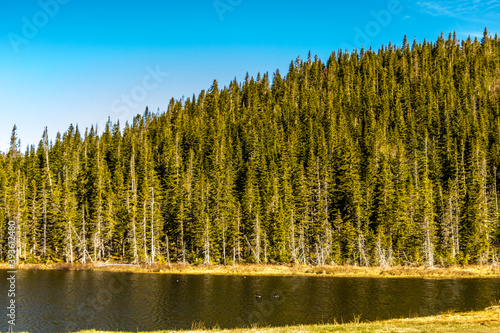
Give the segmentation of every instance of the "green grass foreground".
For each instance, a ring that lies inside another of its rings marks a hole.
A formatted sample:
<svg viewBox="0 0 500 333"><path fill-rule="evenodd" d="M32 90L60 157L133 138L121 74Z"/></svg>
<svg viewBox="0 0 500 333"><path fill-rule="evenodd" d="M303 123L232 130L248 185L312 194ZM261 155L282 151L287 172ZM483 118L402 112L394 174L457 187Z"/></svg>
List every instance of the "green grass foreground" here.
<svg viewBox="0 0 500 333"><path fill-rule="evenodd" d="M193 325L193 329L188 331L156 331L147 333L174 332L226 332L231 333L254 332L267 332L271 333L280 332L378 332L464 332L500 332L500 306L496 305L488 308L482 311L478 311L458 313L448 312L434 316L413 318L394 319L372 322L360 322L356 320L350 323L340 324L304 325L271 328L267 327L221 330L216 328L208 329L203 328L200 324ZM85 330L78 333L108 333L107 331ZM119 333L117 332L108 332L111 333Z"/></svg>

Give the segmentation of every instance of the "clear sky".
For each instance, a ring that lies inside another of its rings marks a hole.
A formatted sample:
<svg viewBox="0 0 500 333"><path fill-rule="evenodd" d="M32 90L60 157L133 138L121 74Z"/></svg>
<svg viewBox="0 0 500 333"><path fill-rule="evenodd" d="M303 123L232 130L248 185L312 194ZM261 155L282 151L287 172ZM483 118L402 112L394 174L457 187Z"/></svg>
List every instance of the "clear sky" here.
<svg viewBox="0 0 500 333"><path fill-rule="evenodd" d="M52 140L57 132L65 132L71 124L78 125L82 133L93 124L101 128L108 117L123 124L145 109L164 111L171 98L180 99L209 88L214 78L222 88L235 78L241 82L247 72L252 76L262 73L286 72L291 60L307 57L308 51L326 61L333 50L372 47L376 49L389 42L400 45L405 33L410 41L435 40L440 33L456 32L459 39L481 36L485 26L493 34L500 33L500 0L417 1L407 0L310 1L292 0L281 1L265 0L145 0L141 1L129 0L2 0L0 15L0 151L8 149L12 127L16 123L23 151L30 144L37 144L46 125Z"/></svg>

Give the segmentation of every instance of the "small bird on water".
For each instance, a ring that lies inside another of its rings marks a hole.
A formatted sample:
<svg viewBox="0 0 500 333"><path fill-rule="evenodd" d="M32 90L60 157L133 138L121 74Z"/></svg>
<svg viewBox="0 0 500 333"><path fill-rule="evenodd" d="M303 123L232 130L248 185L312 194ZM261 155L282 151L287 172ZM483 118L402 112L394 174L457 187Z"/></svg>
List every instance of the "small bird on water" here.
<svg viewBox="0 0 500 333"><path fill-rule="evenodd" d="M275 293L273 294L273 298L278 299L281 297Z"/></svg>
<svg viewBox="0 0 500 333"><path fill-rule="evenodd" d="M261 299L263 297L261 295L255 294L255 298L257 299Z"/></svg>

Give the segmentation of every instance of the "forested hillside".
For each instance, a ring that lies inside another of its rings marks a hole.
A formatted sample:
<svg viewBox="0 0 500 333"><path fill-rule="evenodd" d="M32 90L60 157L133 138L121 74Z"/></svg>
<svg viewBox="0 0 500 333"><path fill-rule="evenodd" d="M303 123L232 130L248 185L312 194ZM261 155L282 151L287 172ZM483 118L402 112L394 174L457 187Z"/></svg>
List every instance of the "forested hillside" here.
<svg viewBox="0 0 500 333"><path fill-rule="evenodd" d="M59 261L84 262L110 259L139 262L181 262L200 263L267 262L323 264L327 263L369 265L473 263L497 262L500 240L498 190L500 158L500 39L486 33L482 39L458 41L455 36L439 37L435 42L409 43L406 38L397 46L390 44L379 49L354 52L333 52L326 63L317 58L292 61L287 74L247 76L243 82L234 81L221 89L215 80L209 89L183 101L171 100L166 112L137 115L131 124L108 123L104 129L91 128L83 132L73 126L50 143L46 129L38 146L21 147L14 127L9 152L0 155L0 259L7 259L8 220L17 222L18 260L32 262Z"/></svg>

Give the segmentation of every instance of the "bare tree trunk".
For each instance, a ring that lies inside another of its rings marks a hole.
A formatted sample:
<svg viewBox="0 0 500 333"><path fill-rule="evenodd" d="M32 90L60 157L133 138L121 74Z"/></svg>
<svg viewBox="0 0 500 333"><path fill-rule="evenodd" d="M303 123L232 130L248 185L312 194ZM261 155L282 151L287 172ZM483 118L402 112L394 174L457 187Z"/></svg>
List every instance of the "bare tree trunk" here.
<svg viewBox="0 0 500 333"><path fill-rule="evenodd" d="M46 169L47 176L49 183L49 190L52 194L52 183L50 170L50 166L48 154L49 147L48 144L48 139L47 128L45 128L43 139L44 149L45 153ZM44 184L43 189L43 194L44 200L43 204L44 226L44 239L43 256L46 257L46 253L47 221L47 196L45 186Z"/></svg>
<svg viewBox="0 0 500 333"><path fill-rule="evenodd" d="M48 151L49 150L48 143L48 139L47 128L45 128L43 139L44 149L45 153L46 165L47 174L49 182L49 186L51 190L52 188L52 183L51 179L49 162Z"/></svg>
<svg viewBox="0 0 500 333"><path fill-rule="evenodd" d="M490 239L492 238L491 231L492 230L490 216L488 207L487 184L487 171L486 160L483 156L481 159L480 166L478 165L480 171L481 183L481 203L480 205L482 213L481 216L481 231L484 232L486 240L486 248L482 250L480 264L487 264L489 260L490 244Z"/></svg>
<svg viewBox="0 0 500 333"><path fill-rule="evenodd" d="M226 248L225 231L226 227L225 224L225 220L223 216L222 217L222 232L223 250L223 264L226 265Z"/></svg>
<svg viewBox="0 0 500 333"><path fill-rule="evenodd" d="M458 164L457 166L457 173L455 189L455 194L454 198L455 202L455 208L456 206L457 210L455 213L455 217L453 221L452 229L453 239L453 252L455 256L459 254L459 227L460 211L460 207L458 203L458 191L459 187L458 170Z"/></svg>
<svg viewBox="0 0 500 333"><path fill-rule="evenodd" d="M43 256L45 259L46 255L46 244L47 238L46 240L47 234L47 201L46 194L45 185L43 185L43 205L42 209L43 215Z"/></svg>
<svg viewBox="0 0 500 333"><path fill-rule="evenodd" d="M102 239L101 233L102 225L102 183L100 159L100 144L98 140L97 147L97 162L98 184L98 198L97 221L97 231L94 238L95 239L94 244L94 257L96 261L101 259L101 252L103 252L102 245L103 244Z"/></svg>
<svg viewBox="0 0 500 333"><path fill-rule="evenodd" d="M17 177L17 191L16 189L17 196L16 213L15 217L16 237L16 256L15 254L16 266L19 262L19 256L21 252L21 230L20 226L21 218L20 214L22 213L20 212L21 202L20 193L21 189L20 170L18 170Z"/></svg>
<svg viewBox="0 0 500 333"><path fill-rule="evenodd" d="M496 226L498 229L498 213L499 215L498 207L498 203L497 186L496 173L497 169L495 165L494 170L494 186L495 204L495 214Z"/></svg>
<svg viewBox="0 0 500 333"><path fill-rule="evenodd" d="M299 260L302 264L306 264L305 252L304 235L304 229L303 225L300 225L299 238L299 252L300 256Z"/></svg>
<svg viewBox="0 0 500 333"><path fill-rule="evenodd" d="M204 264L209 264L210 262L210 253L209 234L209 220L208 215L206 219L205 234L205 238L204 251L205 253Z"/></svg>
<svg viewBox="0 0 500 333"><path fill-rule="evenodd" d="M434 256L430 234L430 228L429 219L426 215L425 217L426 233L426 240L425 245L426 249L427 263L428 266L432 267L434 262Z"/></svg>
<svg viewBox="0 0 500 333"><path fill-rule="evenodd" d="M134 263L138 263L138 253L137 240L135 215L136 215L137 196L137 192L135 174L135 149L132 145L132 154L130 163L131 175L131 179L132 201L132 216L131 221L132 227L133 241L133 245Z"/></svg>
<svg viewBox="0 0 500 333"><path fill-rule="evenodd" d="M185 248L184 235L184 216L182 215L180 226L181 232L181 243L182 255L182 263L185 264L186 262ZM183 205L180 206L183 207Z"/></svg>
<svg viewBox="0 0 500 333"><path fill-rule="evenodd" d="M92 262L93 262L92 258L88 253L86 247L87 246L83 246L84 242L79 236L77 232L72 225L69 226L72 228L75 235L80 243L80 247L83 248L83 255L82 259L83 259L82 263L86 263L86 256L88 256L91 261Z"/></svg>
<svg viewBox="0 0 500 333"><path fill-rule="evenodd" d="M151 187L151 262L154 263L155 259L155 254L154 235L154 206L155 202L154 195L154 189L155 188Z"/></svg>
<svg viewBox="0 0 500 333"><path fill-rule="evenodd" d="M169 267L170 267L170 263L169 246L169 240L167 232L165 235L166 246L167 260L167 262Z"/></svg>
<svg viewBox="0 0 500 333"><path fill-rule="evenodd" d="M316 261L318 266L322 266L321 265L319 250L318 243L320 242L319 238L319 234L317 237L317 241L315 245L316 253Z"/></svg>
<svg viewBox="0 0 500 333"><path fill-rule="evenodd" d="M85 209L83 205L82 210L82 236L83 242L82 240L81 245L83 248L83 264L87 263L86 262L86 251L87 253L86 241L85 222Z"/></svg>
<svg viewBox="0 0 500 333"><path fill-rule="evenodd" d="M15 229L16 237L16 249L15 258L16 266L19 262L19 256L21 248L21 244L20 243L21 239L20 224L20 217L19 202L18 200L17 209L17 210L15 218L15 225L16 231Z"/></svg>
<svg viewBox="0 0 500 333"><path fill-rule="evenodd" d="M250 242L246 236L247 235L243 235L243 236L247 243L249 247L249 248L255 257L257 258L257 255Z"/></svg>
<svg viewBox="0 0 500 333"><path fill-rule="evenodd" d="M264 263L267 263L268 262L267 257L267 241L266 232L263 233L264 237Z"/></svg>
<svg viewBox="0 0 500 333"><path fill-rule="evenodd" d="M326 264L326 259L330 256L331 250L331 229L330 231L331 226L329 218L329 213L328 192L328 183L325 179L324 183L325 213L325 219L324 224L326 240L326 254L323 253L323 259L323 264ZM358 221L359 219L359 213L358 215ZM322 247L322 252L323 252L323 248Z"/></svg>
<svg viewBox="0 0 500 333"><path fill-rule="evenodd" d="M139 259L138 256L138 252L137 241L136 232L135 217L133 217L131 222L132 224L133 242L134 261L134 263L137 263Z"/></svg>
<svg viewBox="0 0 500 333"><path fill-rule="evenodd" d="M71 224L71 220L69 219L68 218L68 222L69 228L68 226L69 239L70 261L70 263L73 263L73 253L72 236L71 230L70 228Z"/></svg>
<svg viewBox="0 0 500 333"><path fill-rule="evenodd" d="M144 201L143 204L143 244L144 258L145 262L148 262L147 243L147 239L146 218L147 213L146 212L146 201Z"/></svg>
<svg viewBox="0 0 500 333"><path fill-rule="evenodd" d="M382 268L386 268L387 266L387 259L385 253L385 252L382 248L381 239L380 241L380 236L378 237L377 246L377 256L379 263Z"/></svg>
<svg viewBox="0 0 500 333"><path fill-rule="evenodd" d="M238 263L241 263L241 256L240 239L240 210L238 207L237 229L237 239Z"/></svg>
<svg viewBox="0 0 500 333"><path fill-rule="evenodd" d="M31 223L34 223L30 226L34 229L36 225L36 194L32 196L31 211L31 218L33 222ZM37 241L38 241L35 236L36 234L34 231L32 234L32 242L30 250L30 254L35 254L36 252ZM0 251L1 253L1 249Z"/></svg>
<svg viewBox="0 0 500 333"><path fill-rule="evenodd" d="M297 263L296 252L295 239L294 216L293 209L291 212L291 226L290 239L291 247L293 262L296 263Z"/></svg>
<svg viewBox="0 0 500 333"><path fill-rule="evenodd" d="M235 266L236 262L236 249L233 245L232 250L233 256L232 261L233 267Z"/></svg>
<svg viewBox="0 0 500 333"><path fill-rule="evenodd" d="M423 184L424 190L424 231L425 235L424 246L425 255L427 260L427 265L432 268L434 261L434 252L431 234L431 222L433 209L432 204L432 186L428 177L428 155L427 136L424 143L425 153L425 176ZM427 209L428 206L430 206L428 210Z"/></svg>
<svg viewBox="0 0 500 333"><path fill-rule="evenodd" d="M258 211L256 215L255 227L255 231L256 235L255 234L256 240L256 261L257 263L261 263L260 258L261 243L260 236L261 230L260 232L259 218Z"/></svg>

